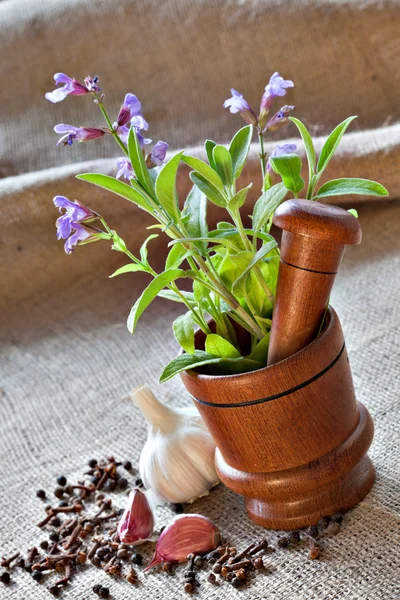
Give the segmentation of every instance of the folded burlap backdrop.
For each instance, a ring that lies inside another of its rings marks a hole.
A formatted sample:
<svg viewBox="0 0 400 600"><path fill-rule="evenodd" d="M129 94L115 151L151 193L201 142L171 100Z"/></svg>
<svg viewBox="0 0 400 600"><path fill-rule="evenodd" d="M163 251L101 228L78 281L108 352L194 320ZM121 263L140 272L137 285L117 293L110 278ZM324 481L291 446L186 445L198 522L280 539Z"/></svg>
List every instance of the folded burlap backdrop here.
<svg viewBox="0 0 400 600"><path fill-rule="evenodd" d="M60 70L72 76L99 75L111 113L115 116L126 91L138 94L153 138L169 141L172 150L185 147L201 154L199 143L208 136L224 143L242 123L220 106L233 85L255 106L271 73L277 70L296 83L288 98L316 136L319 149L327 132L351 113L359 116L328 173L331 177L352 176L376 178L389 188L392 200L355 204L355 198L343 199L358 208L364 235L362 246L348 250L331 300L343 323L358 398L369 407L377 428L371 454L377 469L377 482L368 498L347 516L341 533L329 541L321 561L309 562L305 552L279 552L267 560L274 570L240 593L245 597L282 600L394 600L400 597L399 441L399 346L400 182L399 67L399 1L384 2L299 1L123 0L41 0L3 0L0 4L1 57L0 214L1 347L0 450L0 555L35 544L41 537L35 525L42 515L42 504L35 497L35 488L53 489L55 476L61 473L72 479L83 471L87 459L112 454L137 462L146 434L144 423L132 405L124 399L132 386L150 382L160 398L179 406L191 402L177 378L160 387L156 383L163 366L178 351L170 326L180 307L159 300L144 316L133 338L124 327L127 313L147 281L144 275L108 279L108 275L125 261L104 242L79 249L69 258L55 239L53 197L57 192L91 205L111 222L136 252L151 221L131 205L76 180L74 174L90 170L114 173L117 152L109 139L56 149L55 122L94 126L102 124L88 98L69 98L59 106L46 103L43 94L53 88L52 74ZM242 544L263 533L244 516L242 500L222 487L190 508L213 518L233 544ZM182 584L165 575L151 575L137 588L112 583L113 598L183 598ZM9 589L0 586L0 598L48 599L48 592L25 574ZM65 593L64 598L89 599L91 585L108 579L90 568ZM198 598L229 598L238 592L226 585L217 589L203 582ZM153 243L150 255L157 269L162 267L166 242L161 237ZM258 177L257 151L254 146L243 183ZM182 169L178 187L182 198L187 188L187 171ZM169 520L168 509L160 512L161 524ZM291 127L275 137L297 135Z"/></svg>

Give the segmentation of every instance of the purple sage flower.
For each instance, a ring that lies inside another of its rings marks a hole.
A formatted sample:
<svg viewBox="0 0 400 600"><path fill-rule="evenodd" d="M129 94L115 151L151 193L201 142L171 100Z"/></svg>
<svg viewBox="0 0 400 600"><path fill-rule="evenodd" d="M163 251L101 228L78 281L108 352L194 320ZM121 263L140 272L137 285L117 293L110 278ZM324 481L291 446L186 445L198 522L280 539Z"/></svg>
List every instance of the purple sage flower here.
<svg viewBox="0 0 400 600"><path fill-rule="evenodd" d="M118 179L122 177L123 177L129 180L133 178L134 177L133 170L132 166L128 158L124 157L121 157L117 159L117 163L118 171L116 175L117 180Z"/></svg>
<svg viewBox="0 0 400 600"><path fill-rule="evenodd" d="M151 168L157 166L161 166L164 162L167 150L169 146L168 143L162 141L158 141L154 146L146 162L148 167Z"/></svg>
<svg viewBox="0 0 400 600"><path fill-rule="evenodd" d="M61 87L57 87L53 92L49 92L44 95L46 99L53 103L57 103L65 99L69 95L83 95L94 91L98 91L101 89L97 86L98 78L96 77L92 79L88 76L85 80L85 85L81 83L74 78L72 78L63 73L55 73L54 78L56 85L65 84Z"/></svg>
<svg viewBox="0 0 400 600"><path fill-rule="evenodd" d="M73 223L73 232L71 236L67 239L64 245L64 249L67 254L71 254L76 246L80 243L85 242L96 239L95 229L92 231L84 226L78 223Z"/></svg>
<svg viewBox="0 0 400 600"><path fill-rule="evenodd" d="M271 173L273 169L272 170L272 166L270 162L270 158L281 156L294 152L298 149L297 148L296 144L284 144L280 145L277 145L273 151L272 152L267 162L266 168L269 173Z"/></svg>
<svg viewBox="0 0 400 600"><path fill-rule="evenodd" d="M54 131L59 134L62 134L62 136L57 143L57 146L61 144L68 145L72 145L74 141L80 142L95 139L104 135L105 131L101 129L95 128L77 127L72 125L64 124L59 124L54 127Z"/></svg>
<svg viewBox="0 0 400 600"><path fill-rule="evenodd" d="M129 131L128 122L135 128L137 133L141 130L147 131L149 127L141 112L142 107L141 103L134 94L128 93L125 97L124 102L121 107L117 120L113 125L114 128L123 142L127 143ZM147 142L143 141L143 145L146 143L151 143L151 140Z"/></svg>
<svg viewBox="0 0 400 600"><path fill-rule="evenodd" d="M57 239L67 239L71 234L76 224L96 218L98 215L90 209L78 201L74 202L63 196L56 196L53 200L55 207L58 208L62 216L58 218L56 222L57 232Z"/></svg>
<svg viewBox="0 0 400 600"><path fill-rule="evenodd" d="M260 113L267 112L269 111L276 97L286 95L286 89L295 87L293 81L289 80L284 80L277 71L271 77L269 82L265 88L264 94L263 94L260 106Z"/></svg>
<svg viewBox="0 0 400 600"><path fill-rule="evenodd" d="M240 114L247 124L258 125L257 117L253 110L248 103L241 94L234 89L231 90L232 97L224 101L223 107L228 108L232 114L240 113Z"/></svg>
<svg viewBox="0 0 400 600"><path fill-rule="evenodd" d="M263 130L264 131L274 131L278 129L284 125L288 122L288 116L295 107L291 106L285 105L276 113L267 122Z"/></svg>

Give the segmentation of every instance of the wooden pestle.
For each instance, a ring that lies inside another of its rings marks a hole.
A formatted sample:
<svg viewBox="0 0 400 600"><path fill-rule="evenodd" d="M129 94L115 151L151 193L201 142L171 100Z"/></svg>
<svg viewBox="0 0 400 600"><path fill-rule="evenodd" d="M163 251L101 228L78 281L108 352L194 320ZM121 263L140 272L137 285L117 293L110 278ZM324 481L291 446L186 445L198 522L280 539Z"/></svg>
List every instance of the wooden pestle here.
<svg viewBox="0 0 400 600"><path fill-rule="evenodd" d="M283 230L281 246L281 257L271 331L268 364L274 364L292 355L302 349L317 337L346 245L361 243L361 228L357 219L347 211L341 208L313 201L296 199L284 202L275 212L273 223Z"/></svg>

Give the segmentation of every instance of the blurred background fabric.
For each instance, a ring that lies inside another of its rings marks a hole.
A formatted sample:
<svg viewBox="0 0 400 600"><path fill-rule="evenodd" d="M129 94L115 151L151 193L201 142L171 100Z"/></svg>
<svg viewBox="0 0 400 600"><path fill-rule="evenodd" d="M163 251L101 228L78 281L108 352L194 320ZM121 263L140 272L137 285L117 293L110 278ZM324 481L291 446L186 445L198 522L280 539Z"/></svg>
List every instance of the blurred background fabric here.
<svg viewBox="0 0 400 600"><path fill-rule="evenodd" d="M135 384L153 383L160 398L182 406L190 401L177 378L158 388L156 383L162 367L178 351L170 327L180 308L157 300L132 337L124 326L129 310L147 282L143 274L109 280L107 276L126 261L104 242L77 249L72 257L66 256L55 234L53 197L59 193L95 208L137 253L152 220L131 204L76 179L75 174L93 170L115 175L119 150L111 138L56 148L55 123L100 127L103 119L89 97L70 97L56 106L46 101L43 94L54 89L53 73L63 72L82 81L87 74L99 76L109 114L115 119L126 92L136 93L142 103L151 139L168 141L171 151L185 148L202 157L206 137L226 144L243 122L221 106L234 86L256 110L271 73L278 71L296 84L280 104L296 104L294 115L305 121L316 139L317 151L330 131L349 115L358 115L326 172L330 179L344 176L374 178L390 189L389 201L347 197L340 200L358 209L364 234L362 246L348 250L331 300L343 323L358 398L368 406L376 423L376 435L371 455L377 468L377 483L368 498L347 517L344 532L329 542L325 559L311 564L301 553L278 554L271 561L276 570L243 592L243 596L285 600L398 600L400 593L399 535L400 476L398 454L400 439L399 382L400 152L400 68L400 0L1 0L0 5L0 344L0 556L16 548L32 546L40 536L35 526L43 510L33 495L36 486L51 488L58 473L73 477L91 456L115 454L137 462L146 434L144 424L132 407L121 400ZM263 534L245 518L242 499L221 488L192 508L214 518L234 544L247 537ZM143 587L130 589L131 598L178 598L186 596L171 578L149 577ZM48 592L25 577L12 589L10 598L47 599ZM254 202L259 186L259 158L254 144L242 182L256 181L248 202ZM162 268L166 252L165 238L159 236L149 251L156 270ZM283 137L295 141L302 150L293 125L277 132L267 146L268 153ZM216 590L204 584L199 598L230 598L232 591L226 586ZM188 190L188 170L182 167L178 184L181 201ZM65 598L83 598L79 584L65 593ZM124 587L113 586L113 598L126 598ZM212 206L209 219L214 222L221 214ZM86 581L94 577L89 568Z"/></svg>

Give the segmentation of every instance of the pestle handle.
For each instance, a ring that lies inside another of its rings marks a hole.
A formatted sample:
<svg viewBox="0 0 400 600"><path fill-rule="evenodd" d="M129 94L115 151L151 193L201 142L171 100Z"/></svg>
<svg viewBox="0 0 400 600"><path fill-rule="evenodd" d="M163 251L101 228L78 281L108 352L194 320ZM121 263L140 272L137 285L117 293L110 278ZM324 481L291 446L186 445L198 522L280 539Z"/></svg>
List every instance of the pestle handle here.
<svg viewBox="0 0 400 600"><path fill-rule="evenodd" d="M345 210L335 206L327 205L313 201L296 199L284 202L275 212L273 223L283 230L280 263L270 339L268 364L273 364L290 356L299 351L316 338L322 321L336 275L339 268L346 245L360 244L361 240L361 228L357 219Z"/></svg>

